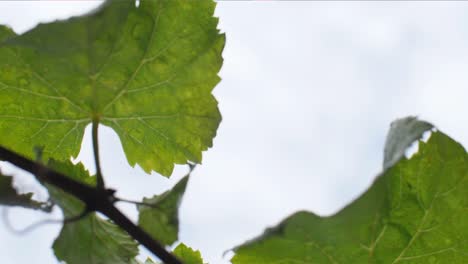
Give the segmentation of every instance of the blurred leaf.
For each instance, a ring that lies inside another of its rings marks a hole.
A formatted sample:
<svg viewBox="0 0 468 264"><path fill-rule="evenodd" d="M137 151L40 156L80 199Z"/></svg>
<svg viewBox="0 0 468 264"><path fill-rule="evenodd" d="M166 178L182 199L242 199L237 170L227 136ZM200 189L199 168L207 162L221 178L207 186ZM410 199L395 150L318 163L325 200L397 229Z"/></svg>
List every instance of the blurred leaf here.
<svg viewBox="0 0 468 264"><path fill-rule="evenodd" d="M376 179L372 186L359 198L335 215L328 217L321 217L309 212L298 212L289 217L276 227L269 229L260 237L244 244L235 249L236 254L232 260L233 264L250 263L392 263L468 263L468 201L467 197L468 181L468 160L467 153L461 145L440 132L433 132L427 143L419 142L419 152L409 160L404 158Z"/></svg>
<svg viewBox="0 0 468 264"><path fill-rule="evenodd" d="M145 264L156 264L156 262L155 262L149 258L147 258L144 263Z"/></svg>
<svg viewBox="0 0 468 264"><path fill-rule="evenodd" d="M180 204L188 182L189 176L186 176L178 182L172 189L160 195L156 195L151 198L144 198L143 203L153 205L151 206L138 206L139 216L138 225L147 232L154 238L161 243L165 245L170 245L177 241L179 228L178 209Z"/></svg>
<svg viewBox="0 0 468 264"><path fill-rule="evenodd" d="M91 213L79 221L64 224L63 228L54 243L53 247L55 254L59 260L64 261L68 264L128 264L138 253L137 243L125 232L117 226L109 221L101 218L95 213ZM83 212L85 208L84 204L73 196L59 189L49 185L46 185L53 200L61 207L65 217L68 218L76 216ZM89 185L94 185L96 180L94 176L90 176L81 163L74 165L70 161L62 162L51 160L49 164L50 167L76 180Z"/></svg>
<svg viewBox="0 0 468 264"><path fill-rule="evenodd" d="M196 250L196 251L182 243L181 243L175 248L173 253L185 264L203 264L203 260L200 251Z"/></svg>
<svg viewBox="0 0 468 264"><path fill-rule="evenodd" d="M19 194L13 186L12 181L13 178L10 176L6 176L0 173L0 205L14 206L18 206L30 209L36 209L48 212L50 212L52 207L48 203L36 201L32 199L33 193Z"/></svg>
<svg viewBox="0 0 468 264"><path fill-rule="evenodd" d="M181 243L174 249L173 254L180 260L185 264L203 264L203 260L200 251L196 250L196 251L182 243ZM145 262L143 262L136 260L132 260L134 261L130 264L159 264L159 262L154 262L151 258L147 258Z"/></svg>
<svg viewBox="0 0 468 264"><path fill-rule="evenodd" d="M184 165L188 161L200 163L202 159L201 152L212 146L212 141L221 120L216 101L211 92L220 79L217 74L222 64L221 52L224 46L224 37L217 29L218 19L213 17L215 3L210 0L187 1L183 0L142 0L138 8L133 1L108 1L93 13L64 21L42 24L18 37L7 27L0 25L0 144L32 158L32 146L44 146L44 157L65 160L79 153L85 126L95 119L114 129L120 138L129 163L133 166L137 163L148 173L154 170L166 176L171 174L175 163Z"/></svg>

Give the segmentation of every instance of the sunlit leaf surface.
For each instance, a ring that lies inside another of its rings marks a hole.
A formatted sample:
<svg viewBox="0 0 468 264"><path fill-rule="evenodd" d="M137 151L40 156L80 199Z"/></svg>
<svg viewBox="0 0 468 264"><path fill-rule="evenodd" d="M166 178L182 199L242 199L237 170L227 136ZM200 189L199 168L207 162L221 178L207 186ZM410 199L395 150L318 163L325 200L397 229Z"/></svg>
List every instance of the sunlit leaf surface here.
<svg viewBox="0 0 468 264"><path fill-rule="evenodd" d="M211 146L221 119L216 100L210 92L220 80L217 74L222 64L221 52L224 46L224 36L217 31L218 19L213 17L215 2L208 0L189 1L179 0L142 0L137 8L134 1L108 1L100 8L91 14L63 21L39 25L30 31L18 36L5 26L0 26L0 144L30 157L34 146L44 146L44 156L64 160L77 155L80 149L85 126L94 120L113 128L119 136L130 165L138 164L147 172L154 170L166 176L170 175L175 164L184 164L188 161L200 163L202 159L202 152Z"/></svg>

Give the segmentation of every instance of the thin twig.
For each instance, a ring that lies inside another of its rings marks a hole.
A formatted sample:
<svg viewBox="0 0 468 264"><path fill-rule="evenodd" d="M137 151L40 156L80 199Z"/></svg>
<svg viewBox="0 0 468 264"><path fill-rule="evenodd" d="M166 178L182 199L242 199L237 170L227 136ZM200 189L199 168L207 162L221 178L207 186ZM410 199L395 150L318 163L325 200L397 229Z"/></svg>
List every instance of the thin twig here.
<svg viewBox="0 0 468 264"><path fill-rule="evenodd" d="M2 212L2 216L5 224L8 230L13 233L17 235L23 235L30 232L35 229L41 226L49 224L64 224L64 225L72 223L78 221L87 216L90 212L89 210L85 210L78 215L69 218L61 219L48 219L39 221L32 224L20 230L16 229L12 226L8 216L8 208L4 208Z"/></svg>
<svg viewBox="0 0 468 264"><path fill-rule="evenodd" d="M164 246L155 240L146 232L137 226L116 208L113 204L115 200L114 196L115 190L100 189L81 183L54 170L50 169L39 163L33 161L5 148L0 145L0 160L6 161L41 178L39 180L46 182L55 186L83 201L90 212L95 211L101 212L128 233L132 237L154 254L166 264L182 264L182 262L176 257L166 250Z"/></svg>

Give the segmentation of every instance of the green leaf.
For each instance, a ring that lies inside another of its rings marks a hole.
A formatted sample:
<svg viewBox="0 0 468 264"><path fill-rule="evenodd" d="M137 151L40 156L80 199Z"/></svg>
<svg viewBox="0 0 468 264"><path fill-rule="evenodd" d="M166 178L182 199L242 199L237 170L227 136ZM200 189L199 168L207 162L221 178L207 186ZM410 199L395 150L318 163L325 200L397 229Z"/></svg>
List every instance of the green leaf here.
<svg viewBox="0 0 468 264"><path fill-rule="evenodd" d="M16 36L16 35L13 30L9 27L8 26L4 26L0 25L0 41L3 41L12 37Z"/></svg>
<svg viewBox="0 0 468 264"><path fill-rule="evenodd" d="M150 234L154 238L161 243L165 245L170 245L178 240L178 231L179 227L178 210L180 204L188 182L189 176L187 175L182 179L170 190L160 195L156 195L151 198L144 198L143 203L152 205L151 207L143 205L138 206L139 216L138 225Z"/></svg>
<svg viewBox="0 0 468 264"><path fill-rule="evenodd" d="M32 146L44 146L44 158L51 157L65 161L79 152L85 126L94 120L113 128L119 136L128 160L133 167L137 163L148 173L154 170L166 176L172 173L174 164L184 164L188 161L200 163L202 159L201 152L212 146L212 142L221 119L216 100L210 92L220 80L217 74L222 64L222 54L225 38L216 28L218 21L213 15L215 4L212 0L187 1L183 0L142 0L138 8L133 1L108 1L98 10L88 15L47 24L42 24L20 36L15 36L8 28L0 26L0 88L0 144L32 157Z"/></svg>
<svg viewBox="0 0 468 264"><path fill-rule="evenodd" d="M148 257L144 262L141 261L137 259L133 259L130 263L131 264L161 264L160 262L156 262L152 260L152 259Z"/></svg>
<svg viewBox="0 0 468 264"><path fill-rule="evenodd" d="M95 213L92 213L77 222L65 223L59 235L53 245L54 252L58 259L69 264L80 264L84 263L93 264L117 264L115 263L125 264L129 263L138 253L137 243L125 232L108 220L104 220ZM52 198L62 209L65 218L73 217L82 213L85 208L84 204L73 196L53 186L46 185ZM64 162L59 162L52 160L48 163L50 167L76 180L90 185L94 185L96 180L94 176L91 177L82 164L73 165L70 161Z"/></svg>
<svg viewBox="0 0 468 264"><path fill-rule="evenodd" d="M157 263L152 260L153 259L147 258L144 263L145 264L155 264Z"/></svg>
<svg viewBox="0 0 468 264"><path fill-rule="evenodd" d="M52 208L48 203L40 202L32 199L33 193L18 194L17 190L13 187L12 180L13 178L10 176L6 176L0 173L0 205L14 206L18 206L30 209L36 209L48 212L50 212Z"/></svg>
<svg viewBox="0 0 468 264"><path fill-rule="evenodd" d="M189 247L182 243L181 243L174 249L173 253L185 264L203 264L203 260L200 251L196 250L196 251L190 247Z"/></svg>
<svg viewBox="0 0 468 264"><path fill-rule="evenodd" d="M203 260L200 251L192 249L192 248L187 246L183 243L181 243L174 249L173 253L175 256L185 264L203 264ZM138 260L134 260L130 263L132 264L156 264L160 262L156 262L149 258L148 257L144 263Z"/></svg>
<svg viewBox="0 0 468 264"><path fill-rule="evenodd" d="M389 168L399 161L404 155L407 148L416 140L420 139L424 132L429 130L433 128L433 125L429 123L424 121L420 121L415 117L410 116L405 118L398 119L391 123L391 127L386 140L384 151L384 162L383 166L385 170Z"/></svg>
<svg viewBox="0 0 468 264"><path fill-rule="evenodd" d="M236 254L232 260L233 264L248 263L390 263L468 263L468 201L466 191L468 187L468 156L463 147L441 132L433 132L427 143L419 142L419 152L409 160L404 158L378 178L366 193L334 216L321 217L309 212L299 212L289 217L276 227L268 230L262 236L235 249Z"/></svg>

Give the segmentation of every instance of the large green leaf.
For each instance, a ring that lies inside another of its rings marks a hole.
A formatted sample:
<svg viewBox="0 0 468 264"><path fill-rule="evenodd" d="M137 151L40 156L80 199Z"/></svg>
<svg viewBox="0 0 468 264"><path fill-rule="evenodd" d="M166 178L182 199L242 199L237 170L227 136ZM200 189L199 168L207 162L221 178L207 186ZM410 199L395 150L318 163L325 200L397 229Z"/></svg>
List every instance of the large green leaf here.
<svg viewBox="0 0 468 264"><path fill-rule="evenodd" d="M217 74L222 64L221 52L224 46L224 36L216 29L218 20L213 17L215 3L210 0L187 1L183 0L142 0L138 8L133 1L108 1L100 9L88 15L38 26L25 34L17 36L8 28L0 25L0 144L32 157L32 146L44 146L44 156L63 160L78 154L85 126L94 120L113 128L119 136L130 165L138 164L147 172L154 170L166 176L171 174L175 163L184 165L188 161L201 163L201 152L211 146L221 119L216 100L210 92L219 81Z"/></svg>
<svg viewBox="0 0 468 264"><path fill-rule="evenodd" d="M441 132L433 132L428 142L419 142L419 152L410 159L403 158L376 180L369 190L358 199L335 215L328 217L321 217L309 212L299 212L289 217L276 227L266 231L264 235L235 249L236 254L232 260L235 264L248 263L400 263L468 263L468 156L463 147Z"/></svg>
<svg viewBox="0 0 468 264"><path fill-rule="evenodd" d="M151 198L144 198L142 202L152 206L138 205L139 214L138 225L150 234L154 238L161 243L165 245L170 245L178 239L179 224L178 213L178 209L180 204L188 182L189 176L187 175L182 179L170 190L160 195L156 195Z"/></svg>
<svg viewBox="0 0 468 264"><path fill-rule="evenodd" d="M114 224L107 220L104 220L95 213L92 213L82 219L74 222L64 224L60 233L53 245L54 252L58 259L64 261L69 264L80 264L84 263L91 264L128 264L138 253L137 243L130 236ZM84 211L84 204L73 196L57 188L47 185L47 187L52 198L62 209L65 218L75 217ZM71 177L76 180L90 185L94 185L96 180L95 177L90 177L88 172L84 168L82 164L73 165L70 161L66 162L58 162L51 160L49 166Z"/></svg>
<svg viewBox="0 0 468 264"><path fill-rule="evenodd" d="M19 194L14 187L12 183L13 178L10 176L6 176L0 173L0 205L14 206L18 206L30 209L38 209L43 211L50 212L51 207L48 203L36 201L37 200L32 199L33 193Z"/></svg>

